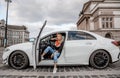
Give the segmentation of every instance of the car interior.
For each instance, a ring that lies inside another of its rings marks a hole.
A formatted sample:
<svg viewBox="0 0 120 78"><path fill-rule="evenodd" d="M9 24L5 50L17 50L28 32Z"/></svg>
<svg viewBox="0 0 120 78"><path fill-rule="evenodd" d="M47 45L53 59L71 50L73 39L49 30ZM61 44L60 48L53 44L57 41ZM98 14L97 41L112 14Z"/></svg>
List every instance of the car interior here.
<svg viewBox="0 0 120 78"><path fill-rule="evenodd" d="M39 61L41 61L41 55L48 46L52 47L53 48L54 48L53 45L54 47L55 41L56 40L51 40L52 38L56 38L56 35L57 33L53 34L47 36L42 39L41 40L39 44ZM52 53L48 52L44 57L44 60L52 60L54 58L51 58ZM63 42L64 43L65 42L66 34L64 33L59 33L62 34ZM59 55L59 57L60 57L60 56Z"/></svg>

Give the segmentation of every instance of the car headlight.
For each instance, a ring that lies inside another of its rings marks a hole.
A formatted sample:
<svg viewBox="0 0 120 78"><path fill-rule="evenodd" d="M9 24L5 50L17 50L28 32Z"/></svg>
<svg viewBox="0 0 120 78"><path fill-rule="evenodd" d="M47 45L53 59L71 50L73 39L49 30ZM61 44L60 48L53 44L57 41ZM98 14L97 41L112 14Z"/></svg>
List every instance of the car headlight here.
<svg viewBox="0 0 120 78"><path fill-rule="evenodd" d="M4 51L5 52L9 51L10 49L9 48L5 48Z"/></svg>

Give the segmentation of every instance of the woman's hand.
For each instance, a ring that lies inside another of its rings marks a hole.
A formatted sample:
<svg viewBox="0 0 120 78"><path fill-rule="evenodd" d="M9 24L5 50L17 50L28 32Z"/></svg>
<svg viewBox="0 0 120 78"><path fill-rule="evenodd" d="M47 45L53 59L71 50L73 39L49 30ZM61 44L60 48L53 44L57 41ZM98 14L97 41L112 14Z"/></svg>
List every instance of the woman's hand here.
<svg viewBox="0 0 120 78"><path fill-rule="evenodd" d="M55 38L51 38L51 40L58 40Z"/></svg>
<svg viewBox="0 0 120 78"><path fill-rule="evenodd" d="M55 51L58 53L58 50Z"/></svg>

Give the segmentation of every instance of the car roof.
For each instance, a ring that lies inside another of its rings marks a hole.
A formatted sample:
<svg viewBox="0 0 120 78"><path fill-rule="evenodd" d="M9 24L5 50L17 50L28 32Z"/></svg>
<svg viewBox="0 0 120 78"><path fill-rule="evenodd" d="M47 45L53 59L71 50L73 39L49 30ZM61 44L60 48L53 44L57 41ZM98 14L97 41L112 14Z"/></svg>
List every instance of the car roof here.
<svg viewBox="0 0 120 78"><path fill-rule="evenodd" d="M79 31L88 32L90 31L82 30L73 29L75 30L71 29L59 29L57 30L53 30L45 33L53 33L58 32L62 32L75 31Z"/></svg>
<svg viewBox="0 0 120 78"><path fill-rule="evenodd" d="M42 34L42 36L53 33L59 32L63 32L74 31L85 31L83 30L77 30L65 29L55 29L57 30L53 30L46 32L43 31Z"/></svg>
<svg viewBox="0 0 120 78"><path fill-rule="evenodd" d="M90 32L85 30L81 30L73 29L75 30L71 29L55 29L57 30L53 30L48 32L43 32L41 35L41 37L43 37L50 34L58 32L62 32L75 31L79 31L88 33L96 37L97 38L105 38L101 36L92 32Z"/></svg>

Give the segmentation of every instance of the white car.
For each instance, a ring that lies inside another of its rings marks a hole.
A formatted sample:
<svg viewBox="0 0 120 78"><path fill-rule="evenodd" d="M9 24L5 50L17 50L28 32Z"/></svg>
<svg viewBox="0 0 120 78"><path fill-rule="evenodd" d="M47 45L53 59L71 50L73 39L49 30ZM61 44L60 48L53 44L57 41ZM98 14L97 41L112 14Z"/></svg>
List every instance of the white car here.
<svg viewBox="0 0 120 78"><path fill-rule="evenodd" d="M27 67L28 66L33 66L35 70L36 68L36 66L45 65L53 65L53 59L50 58L51 54L49 53L44 56L45 59L43 60L41 60L41 55L44 50L47 46L53 46L54 42L49 39L56 37L56 33L61 33L64 39L64 45L62 49L62 51L58 59L58 65L90 65L94 67L95 68L102 69L106 67L111 63L118 61L120 58L120 52L117 41L110 39L105 38L96 34L87 31L81 30L72 30L54 31L50 33L46 34L45 34L41 36L42 31L45 26L46 25L44 25L41 30L38 36L34 42L29 42L15 45L5 48L4 52L3 53L3 63L8 65L16 69L22 69Z"/></svg>

